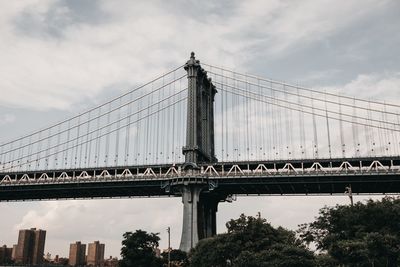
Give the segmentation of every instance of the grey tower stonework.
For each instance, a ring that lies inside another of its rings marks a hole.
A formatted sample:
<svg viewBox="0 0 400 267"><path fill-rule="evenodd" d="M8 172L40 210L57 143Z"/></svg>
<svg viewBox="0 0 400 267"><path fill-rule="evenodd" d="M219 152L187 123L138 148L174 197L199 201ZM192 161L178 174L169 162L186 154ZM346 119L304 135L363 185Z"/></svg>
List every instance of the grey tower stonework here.
<svg viewBox="0 0 400 267"><path fill-rule="evenodd" d="M185 159L184 169L193 175L200 171L199 164L216 162L214 143L214 98L217 91L212 83L211 79L207 77L207 72L200 66L200 61L195 59L193 51L189 60L184 67L188 74L188 90L187 113L186 146L182 148ZM180 249L184 251L188 251L197 244L198 240L216 235L216 216L217 206L220 200L225 199L225 197L215 196L207 190L207 182L191 181L189 180L180 185L180 192L182 196L183 208L183 223Z"/></svg>
<svg viewBox="0 0 400 267"><path fill-rule="evenodd" d="M199 61L195 59L194 53L192 52L191 57L184 67L188 74L188 90L187 113L186 146L182 149L185 156L185 164L196 168L198 163L203 163L216 162L214 147L214 98L217 91L211 81L207 76L207 72L202 69Z"/></svg>

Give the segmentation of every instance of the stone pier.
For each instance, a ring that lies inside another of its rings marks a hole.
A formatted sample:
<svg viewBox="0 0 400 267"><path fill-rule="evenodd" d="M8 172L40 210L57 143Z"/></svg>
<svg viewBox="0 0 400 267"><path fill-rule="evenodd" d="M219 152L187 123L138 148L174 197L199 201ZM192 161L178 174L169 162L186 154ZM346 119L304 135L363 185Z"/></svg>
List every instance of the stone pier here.
<svg viewBox="0 0 400 267"><path fill-rule="evenodd" d="M181 241L179 249L187 252L197 244L201 239L213 236L216 234L216 215L218 204L221 199L208 192L201 192L204 186L198 185L184 185L181 190L182 194L183 210L183 220Z"/></svg>

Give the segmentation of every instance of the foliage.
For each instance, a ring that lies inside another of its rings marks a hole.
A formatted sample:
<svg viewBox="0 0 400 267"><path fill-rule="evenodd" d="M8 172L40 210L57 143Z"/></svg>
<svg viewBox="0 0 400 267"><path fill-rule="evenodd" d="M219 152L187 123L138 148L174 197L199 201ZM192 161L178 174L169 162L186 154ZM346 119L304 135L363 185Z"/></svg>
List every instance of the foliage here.
<svg viewBox="0 0 400 267"><path fill-rule="evenodd" d="M306 249L296 238L294 232L285 229L281 227L275 228L270 225L264 218L259 217L245 216L243 213L238 219L227 222L227 233L218 235L214 237L202 240L198 244L191 252L190 256L191 266L195 267L200 266L244 266L248 267L255 266L259 267L266 266L283 266L292 267L290 266L302 267L315 266L313 253Z"/></svg>
<svg viewBox="0 0 400 267"><path fill-rule="evenodd" d="M170 253L171 267L186 266L188 266L189 262L188 264L187 254L186 252L176 249L172 249ZM165 251L161 253L161 255L163 260L164 266L168 266L168 253L169 252Z"/></svg>
<svg viewBox="0 0 400 267"><path fill-rule="evenodd" d="M239 254L239 255L235 261L235 266L246 267L254 266L255 267L295 267L299 266L310 267L315 266L314 256L313 253L303 248L287 244L277 244L272 246L268 249L262 251L258 253L253 254L248 251L245 251Z"/></svg>
<svg viewBox="0 0 400 267"><path fill-rule="evenodd" d="M133 267L131 266L140 267L158 267L162 264L160 259L156 257L155 250L158 247L160 238L159 238L158 234L152 233L148 233L145 231L140 230L136 230L134 233L130 232L126 232L123 237L121 252L122 259L120 260L119 265L121 267Z"/></svg>
<svg viewBox="0 0 400 267"><path fill-rule="evenodd" d="M395 198L387 197L379 201L368 200L365 204L358 202L354 206L338 205L334 207L325 207L320 210L319 216L314 222L302 225L299 230L300 236L305 243L315 242L317 248L321 251L326 251L337 263L353 266L398 266L400 258L400 198Z"/></svg>
<svg viewBox="0 0 400 267"><path fill-rule="evenodd" d="M339 266L339 263L335 260L329 255L325 253L321 253L321 254L316 255L316 266L319 267L335 267Z"/></svg>

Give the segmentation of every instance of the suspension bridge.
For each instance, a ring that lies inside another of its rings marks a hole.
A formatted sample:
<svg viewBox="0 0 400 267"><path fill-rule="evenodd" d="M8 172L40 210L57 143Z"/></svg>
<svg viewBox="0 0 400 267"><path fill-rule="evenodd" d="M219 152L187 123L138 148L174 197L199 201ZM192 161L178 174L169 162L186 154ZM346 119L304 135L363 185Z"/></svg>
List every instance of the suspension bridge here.
<svg viewBox="0 0 400 267"><path fill-rule="evenodd" d="M348 186L354 194L395 194L400 192L400 105L305 87L238 72L196 60L193 52L186 64L173 69L152 80L117 97L65 120L0 144L0 201L15 201L61 199L135 197L181 197L183 204L183 227L180 248L188 252L200 239L216 235L216 214L219 201L233 201L236 195L287 195L342 194Z"/></svg>

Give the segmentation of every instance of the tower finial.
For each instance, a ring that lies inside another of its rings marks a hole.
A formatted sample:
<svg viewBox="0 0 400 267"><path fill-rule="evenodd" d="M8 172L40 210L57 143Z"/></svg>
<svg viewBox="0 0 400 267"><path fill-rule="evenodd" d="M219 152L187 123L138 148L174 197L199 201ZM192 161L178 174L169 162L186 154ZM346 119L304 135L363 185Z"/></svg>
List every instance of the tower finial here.
<svg viewBox="0 0 400 267"><path fill-rule="evenodd" d="M191 57L189 58L195 59L195 53L193 52L191 52Z"/></svg>

